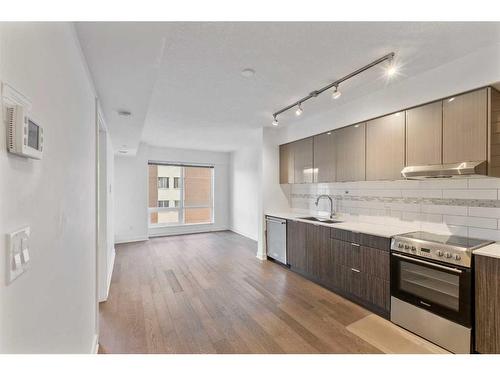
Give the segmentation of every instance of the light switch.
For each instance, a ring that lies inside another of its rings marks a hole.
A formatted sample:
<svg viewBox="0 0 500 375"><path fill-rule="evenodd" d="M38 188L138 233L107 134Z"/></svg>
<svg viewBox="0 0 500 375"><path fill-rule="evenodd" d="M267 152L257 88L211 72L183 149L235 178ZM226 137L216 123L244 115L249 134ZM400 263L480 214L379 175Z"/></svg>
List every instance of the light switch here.
<svg viewBox="0 0 500 375"><path fill-rule="evenodd" d="M26 227L8 234L7 235L7 264L9 265L6 276L6 281L7 285L11 283L23 273L30 269L28 264L30 260L29 247L30 227Z"/></svg>

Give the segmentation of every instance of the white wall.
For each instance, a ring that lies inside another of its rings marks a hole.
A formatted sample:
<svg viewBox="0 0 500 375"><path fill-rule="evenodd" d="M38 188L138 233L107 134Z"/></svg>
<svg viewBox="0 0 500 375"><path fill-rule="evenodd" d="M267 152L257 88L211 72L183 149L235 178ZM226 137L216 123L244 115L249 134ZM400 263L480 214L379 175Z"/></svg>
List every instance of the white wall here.
<svg viewBox="0 0 500 375"><path fill-rule="evenodd" d="M0 23L0 79L10 84L31 99L33 105L32 112L44 128L44 159L37 161L23 158L6 153L6 131L3 121L0 125L0 222L1 236L27 225L31 227L30 251L32 267L9 286L5 286L5 240L0 240L0 352L19 353L88 353L92 350L96 325L95 174L95 107L93 91L71 25L66 23Z"/></svg>
<svg viewBox="0 0 500 375"><path fill-rule="evenodd" d="M261 159L262 150L261 139L259 139L255 142L253 142L248 146L237 151L231 152L230 167L230 190L231 194L230 207L230 229L235 232L257 241L258 237L259 211L259 196L261 187L260 182L259 166Z"/></svg>
<svg viewBox="0 0 500 375"><path fill-rule="evenodd" d="M108 132L102 129L99 133L99 228L98 269L99 297L99 301L105 301L108 295L114 263L115 256L114 241L114 225L113 202L114 176L114 154L111 140Z"/></svg>
<svg viewBox="0 0 500 375"><path fill-rule="evenodd" d="M229 226L229 153L168 148L152 147L146 144L141 144L136 156L127 156L115 155L115 243L144 240L151 236L191 233L206 231L226 230ZM213 224L206 224L148 229L147 204L148 160L152 161L198 163L212 164L215 166L214 173L214 201L215 207Z"/></svg>

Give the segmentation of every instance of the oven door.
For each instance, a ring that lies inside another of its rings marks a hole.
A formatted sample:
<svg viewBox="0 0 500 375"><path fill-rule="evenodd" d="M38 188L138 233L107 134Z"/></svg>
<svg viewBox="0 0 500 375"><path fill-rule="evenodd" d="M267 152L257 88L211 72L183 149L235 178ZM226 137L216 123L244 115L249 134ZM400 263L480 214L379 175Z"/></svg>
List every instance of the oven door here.
<svg viewBox="0 0 500 375"><path fill-rule="evenodd" d="M471 327L471 270L467 268L448 266L397 253L391 253L391 295L399 299L429 311L442 317L467 327Z"/></svg>

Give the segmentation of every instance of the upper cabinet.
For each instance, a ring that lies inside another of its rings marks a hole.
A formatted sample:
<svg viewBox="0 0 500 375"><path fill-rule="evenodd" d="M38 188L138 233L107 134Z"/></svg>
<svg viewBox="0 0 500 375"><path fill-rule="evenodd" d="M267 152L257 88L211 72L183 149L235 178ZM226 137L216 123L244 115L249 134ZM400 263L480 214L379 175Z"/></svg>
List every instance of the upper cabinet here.
<svg viewBox="0 0 500 375"><path fill-rule="evenodd" d="M331 131L329 132L314 136L313 145L313 162L314 160L313 179L314 182L332 182L336 181L336 157L335 140L336 136L335 132Z"/></svg>
<svg viewBox="0 0 500 375"><path fill-rule="evenodd" d="M309 137L292 143L293 147L294 165L294 183L313 183L313 137Z"/></svg>
<svg viewBox="0 0 500 375"><path fill-rule="evenodd" d="M408 110L406 112L406 166L433 165L442 163L442 101L438 101Z"/></svg>
<svg viewBox="0 0 500 375"><path fill-rule="evenodd" d="M335 135L336 163L336 181L354 181L365 180L365 123L362 123L338 129L331 133Z"/></svg>
<svg viewBox="0 0 500 375"><path fill-rule="evenodd" d="M443 101L443 164L469 161L482 161L487 160L488 96L488 88L483 89L460 95Z"/></svg>
<svg viewBox="0 0 500 375"><path fill-rule="evenodd" d="M279 149L280 167L280 184L289 184L294 183L294 160L293 147L294 143L290 143L286 144L280 145Z"/></svg>
<svg viewBox="0 0 500 375"><path fill-rule="evenodd" d="M401 170L406 166L415 166L456 163L471 161L487 161L487 176L500 177L500 93L492 87L487 87L453 97L441 100L358 124L349 126L280 146L280 183L300 183L373 180L390 180L401 179Z"/></svg>
<svg viewBox="0 0 500 375"><path fill-rule="evenodd" d="M404 112L400 112L389 115L367 122L366 127L366 180L387 180L400 179L405 159L405 116Z"/></svg>

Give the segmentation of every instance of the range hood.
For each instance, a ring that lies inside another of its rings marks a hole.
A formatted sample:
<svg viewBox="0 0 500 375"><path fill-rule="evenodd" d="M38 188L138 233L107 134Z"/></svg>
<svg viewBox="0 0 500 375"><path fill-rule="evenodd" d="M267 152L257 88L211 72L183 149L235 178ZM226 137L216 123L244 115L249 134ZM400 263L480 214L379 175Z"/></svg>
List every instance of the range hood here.
<svg viewBox="0 0 500 375"><path fill-rule="evenodd" d="M487 175L487 165L486 161L469 161L465 162L446 164L429 165L419 166L406 166L401 172L402 177L409 179L442 178L459 177L465 177L473 175Z"/></svg>

